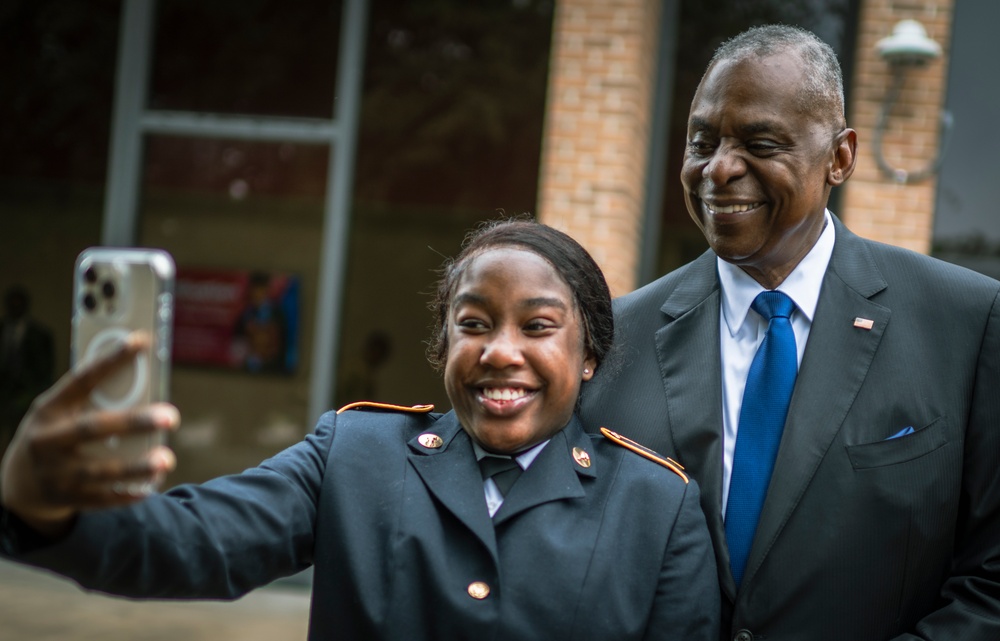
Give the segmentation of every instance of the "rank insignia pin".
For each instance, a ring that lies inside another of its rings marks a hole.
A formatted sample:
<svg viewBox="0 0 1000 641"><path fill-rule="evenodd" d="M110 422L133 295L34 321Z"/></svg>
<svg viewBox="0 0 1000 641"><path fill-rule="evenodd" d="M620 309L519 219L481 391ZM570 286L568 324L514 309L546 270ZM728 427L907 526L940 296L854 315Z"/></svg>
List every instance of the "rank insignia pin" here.
<svg viewBox="0 0 1000 641"><path fill-rule="evenodd" d="M442 447L443 441L438 435L430 433L425 433L418 436L418 442L424 447L430 449L436 449Z"/></svg>

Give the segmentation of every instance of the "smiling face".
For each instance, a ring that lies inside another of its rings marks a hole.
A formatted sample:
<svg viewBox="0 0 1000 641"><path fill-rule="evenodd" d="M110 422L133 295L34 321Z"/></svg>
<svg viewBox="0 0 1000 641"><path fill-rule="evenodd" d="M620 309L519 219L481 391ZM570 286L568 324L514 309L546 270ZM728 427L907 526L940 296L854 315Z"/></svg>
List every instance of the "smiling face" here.
<svg viewBox="0 0 1000 641"><path fill-rule="evenodd" d="M808 108L800 95L804 71L799 55L791 49L768 56L719 61L708 70L693 99L688 126L688 141L681 174L688 210L719 257L739 266L769 290L780 284L815 244L824 226L824 212L831 188L842 183L853 172L856 141L855 131L833 125L839 115L826 109Z"/></svg>
<svg viewBox="0 0 1000 641"><path fill-rule="evenodd" d="M596 362L585 353L582 320L570 288L548 261L531 251L500 246L470 257L454 288L445 329L449 346L444 371L445 388L464 430L485 449L498 453L519 452L551 437L570 421L582 381L591 379Z"/></svg>

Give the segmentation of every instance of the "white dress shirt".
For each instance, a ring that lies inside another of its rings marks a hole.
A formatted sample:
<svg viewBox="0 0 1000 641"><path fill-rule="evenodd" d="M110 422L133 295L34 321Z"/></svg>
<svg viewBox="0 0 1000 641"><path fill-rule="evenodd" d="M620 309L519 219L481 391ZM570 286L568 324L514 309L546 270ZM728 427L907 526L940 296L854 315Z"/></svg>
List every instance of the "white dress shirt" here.
<svg viewBox="0 0 1000 641"><path fill-rule="evenodd" d="M751 309L752 302L764 288L740 268L717 258L722 297L720 309L720 330L724 436L723 441L723 466L722 515L726 510L742 399L750 366L767 329L767 320ZM795 305L791 320L797 348L797 365L801 363L826 270L836 241L830 211L825 212L825 228L814 246L777 289L790 297Z"/></svg>

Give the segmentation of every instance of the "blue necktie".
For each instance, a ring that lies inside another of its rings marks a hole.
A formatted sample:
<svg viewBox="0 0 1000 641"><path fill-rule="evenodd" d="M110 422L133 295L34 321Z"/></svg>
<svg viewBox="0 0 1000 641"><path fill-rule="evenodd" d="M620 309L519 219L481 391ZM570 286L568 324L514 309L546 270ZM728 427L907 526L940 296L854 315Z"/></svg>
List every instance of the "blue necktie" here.
<svg viewBox="0 0 1000 641"><path fill-rule="evenodd" d="M797 373L797 357L795 339L789 318L795 306L788 296L778 291L766 291L758 294L751 307L769 321L767 332L751 364L745 388L740 414L725 521L731 568L737 587L741 584L745 568L772 473Z"/></svg>

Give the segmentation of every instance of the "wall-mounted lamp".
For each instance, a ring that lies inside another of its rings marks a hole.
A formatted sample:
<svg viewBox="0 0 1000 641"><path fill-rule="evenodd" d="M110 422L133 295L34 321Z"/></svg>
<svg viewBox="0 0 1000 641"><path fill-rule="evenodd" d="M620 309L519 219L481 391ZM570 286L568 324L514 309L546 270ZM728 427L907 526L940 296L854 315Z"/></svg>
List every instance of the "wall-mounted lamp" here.
<svg viewBox="0 0 1000 641"><path fill-rule="evenodd" d="M876 125L873 146L876 161L881 171L890 179L901 184L914 183L927 179L939 170L943 157L945 147L952 123L952 118L949 112L942 110L938 149L935 156L923 170L911 171L890 166L883 156L882 149L882 139L886 129L889 115L900 94L907 70L911 68L924 66L941 55L942 49L935 41L928 37L922 24L915 20L901 20L894 28L892 35L878 41L876 48L880 56L889 63L893 76L892 84L883 102L881 111Z"/></svg>

